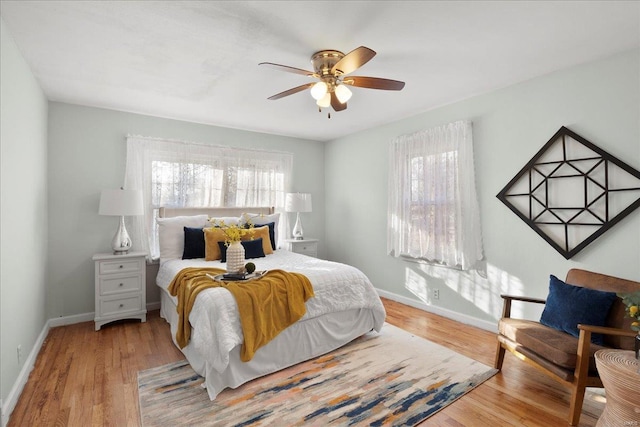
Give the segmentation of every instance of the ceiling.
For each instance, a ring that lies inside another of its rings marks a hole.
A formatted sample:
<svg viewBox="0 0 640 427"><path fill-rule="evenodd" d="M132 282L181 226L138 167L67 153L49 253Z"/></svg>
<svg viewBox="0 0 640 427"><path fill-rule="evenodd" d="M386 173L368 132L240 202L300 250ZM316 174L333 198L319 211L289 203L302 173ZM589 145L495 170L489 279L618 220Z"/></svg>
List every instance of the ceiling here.
<svg viewBox="0 0 640 427"><path fill-rule="evenodd" d="M0 15L49 100L322 141L331 140L561 69L640 47L640 2L556 1L264 1L258 2L166 1L1 1ZM267 97L310 81L307 77L258 66L259 62L271 62L311 70L310 56L317 50L336 49L346 53L362 45L377 51L377 56L353 74L406 81L406 87L400 92L354 88L347 110L333 114L319 113L314 101L306 91L273 102Z"/></svg>

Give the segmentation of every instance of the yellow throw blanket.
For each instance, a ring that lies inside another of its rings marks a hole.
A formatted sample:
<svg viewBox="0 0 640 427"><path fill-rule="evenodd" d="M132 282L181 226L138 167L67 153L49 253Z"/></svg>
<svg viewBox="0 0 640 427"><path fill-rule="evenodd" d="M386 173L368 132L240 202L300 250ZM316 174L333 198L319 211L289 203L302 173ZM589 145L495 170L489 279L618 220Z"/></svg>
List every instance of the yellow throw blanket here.
<svg viewBox="0 0 640 427"><path fill-rule="evenodd" d="M314 295L311 283L304 274L275 270L268 271L262 278L249 281L225 282L217 282L206 276L208 274L213 276L224 273L224 270L213 268L200 268L190 267L180 271L168 287L170 294L178 298L177 310L179 318L176 340L181 349L189 343L191 331L189 316L197 295L203 290L214 287L223 287L230 291L235 298L238 306L244 340L241 350L241 360L245 362L251 360L256 351L278 335L282 331L303 317L306 312L305 302Z"/></svg>

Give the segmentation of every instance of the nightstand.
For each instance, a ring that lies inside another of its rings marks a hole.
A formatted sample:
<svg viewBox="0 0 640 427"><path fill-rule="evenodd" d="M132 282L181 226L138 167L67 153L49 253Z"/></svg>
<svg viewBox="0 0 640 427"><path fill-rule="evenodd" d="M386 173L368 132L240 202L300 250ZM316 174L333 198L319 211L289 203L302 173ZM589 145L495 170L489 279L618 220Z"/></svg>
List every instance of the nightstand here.
<svg viewBox="0 0 640 427"><path fill-rule="evenodd" d="M302 240L290 239L285 240L287 246L286 249L293 252L310 256L317 257L318 249L318 239L308 239L306 238Z"/></svg>
<svg viewBox="0 0 640 427"><path fill-rule="evenodd" d="M99 330L102 325L116 320L127 319L140 319L142 323L146 321L146 263L145 258L147 253L141 252L130 252L124 255L115 255L111 253L105 253L97 254L92 257L95 263L95 331Z"/></svg>

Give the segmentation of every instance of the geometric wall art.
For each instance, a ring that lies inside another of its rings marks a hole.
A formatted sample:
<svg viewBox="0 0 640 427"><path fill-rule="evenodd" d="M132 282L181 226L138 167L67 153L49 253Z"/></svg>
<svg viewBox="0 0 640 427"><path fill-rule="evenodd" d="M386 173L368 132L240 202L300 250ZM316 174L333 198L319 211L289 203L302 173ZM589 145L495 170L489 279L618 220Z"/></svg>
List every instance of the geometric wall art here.
<svg viewBox="0 0 640 427"><path fill-rule="evenodd" d="M497 197L530 227L568 260L640 206L640 172L565 127L561 127L558 131L500 192Z"/></svg>

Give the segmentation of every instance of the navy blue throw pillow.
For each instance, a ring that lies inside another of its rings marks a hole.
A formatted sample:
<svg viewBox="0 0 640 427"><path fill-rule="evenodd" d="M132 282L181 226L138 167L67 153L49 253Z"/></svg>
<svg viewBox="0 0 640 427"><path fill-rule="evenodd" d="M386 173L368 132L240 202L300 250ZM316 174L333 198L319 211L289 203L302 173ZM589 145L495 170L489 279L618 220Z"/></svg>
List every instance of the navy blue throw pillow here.
<svg viewBox="0 0 640 427"><path fill-rule="evenodd" d="M262 244L263 238L253 239L255 240L240 241L245 250L245 259L251 259L256 258L265 257L265 255ZM220 248L221 254L221 262L224 263L226 262L226 257L227 247L225 242L217 242Z"/></svg>
<svg viewBox="0 0 640 427"><path fill-rule="evenodd" d="M184 249L182 259L188 259L205 258L205 243L204 232L202 228L198 228L184 227Z"/></svg>
<svg viewBox="0 0 640 427"><path fill-rule="evenodd" d="M597 326L605 326L606 319L613 303L617 297L615 293L601 291L567 284L552 275L550 277L549 294L547 298L545 307L541 316L540 323L550 327L570 334L579 338L578 324L585 324ZM591 343L603 345L603 334L591 334Z"/></svg>
<svg viewBox="0 0 640 427"><path fill-rule="evenodd" d="M272 248L275 252L276 248L275 235L275 222L271 222L269 223L253 226L256 227L261 227L265 226L265 225L269 227L269 235ZM250 224L245 224L245 228L250 228Z"/></svg>

